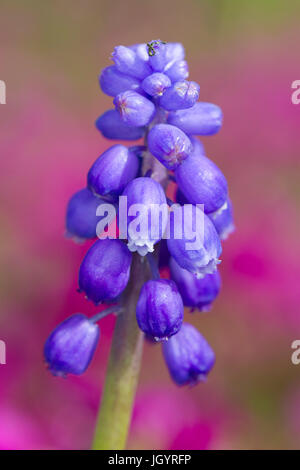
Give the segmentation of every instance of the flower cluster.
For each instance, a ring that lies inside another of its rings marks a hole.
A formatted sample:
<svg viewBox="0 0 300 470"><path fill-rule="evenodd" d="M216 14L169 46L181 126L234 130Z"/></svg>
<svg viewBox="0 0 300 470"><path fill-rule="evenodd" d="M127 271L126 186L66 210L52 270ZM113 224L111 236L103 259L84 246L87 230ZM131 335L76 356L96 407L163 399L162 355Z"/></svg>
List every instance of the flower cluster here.
<svg viewBox="0 0 300 470"><path fill-rule="evenodd" d="M98 233L97 227L110 203L116 207L120 196L127 198L126 226L118 207L117 214L119 233L127 235L116 239L99 237L87 252L79 268L79 290L96 305L102 302L112 302L116 305L90 319L81 314L76 314L67 319L52 332L45 345L45 358L51 371L56 375L79 374L85 371L91 360L99 339L99 328L96 322L106 314L118 310L120 315L127 315L122 309L122 295L129 281L133 252L137 252L134 256L146 257L153 277L142 286L136 306L137 323L147 339L162 343L163 355L172 378L179 385L195 383L205 378L214 363L214 353L209 344L193 326L183 322L184 306L202 311L209 309L220 290L220 277L217 267L222 250L221 243L234 229L231 203L229 199L226 179L220 169L206 156L203 145L195 136L213 135L221 128L222 113L219 107L213 104L199 101L200 85L188 79L188 66L182 44L156 40L149 43L116 47L112 55L113 64L102 71L99 80L102 91L113 98L114 109L108 110L97 119L96 128L108 139L133 141L144 137L144 145L133 146L113 145L94 162L87 174L87 186L75 194L69 202L66 217L67 235L76 240L94 239ZM187 225L194 234L197 229L196 218L201 217L203 229L196 245L188 249ZM152 210L154 206L167 207L174 224L173 229L161 213L156 218ZM169 181L177 184L176 205L165 195ZM160 279L159 266L167 261L172 279ZM182 236L176 236L176 227L183 225ZM184 208L187 204L191 209L187 218ZM146 231L138 230L137 226L146 225ZM132 208L139 204L138 216Z"/></svg>

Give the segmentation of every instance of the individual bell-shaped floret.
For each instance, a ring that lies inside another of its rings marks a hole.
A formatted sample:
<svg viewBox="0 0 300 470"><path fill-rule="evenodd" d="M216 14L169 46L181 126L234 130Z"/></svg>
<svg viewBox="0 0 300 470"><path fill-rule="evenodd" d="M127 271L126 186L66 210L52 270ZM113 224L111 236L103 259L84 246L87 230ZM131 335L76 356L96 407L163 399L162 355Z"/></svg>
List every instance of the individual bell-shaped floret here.
<svg viewBox="0 0 300 470"><path fill-rule="evenodd" d="M95 193L101 195L111 194L112 195L117 196L121 194L128 183L137 176L140 164L139 159L133 151L122 145L114 145L104 152L94 163L88 173L87 182L90 189Z"/></svg>
<svg viewBox="0 0 300 470"><path fill-rule="evenodd" d="M137 140L141 138L145 133L145 127L135 127L127 125L122 119L118 111L114 109L105 112L96 120L95 124L97 128L102 134L105 138L109 139L118 140Z"/></svg>
<svg viewBox="0 0 300 470"><path fill-rule="evenodd" d="M212 349L206 340L198 331L195 327L185 322L178 333L162 344L164 358L172 378L177 385L194 385L204 380L209 372L212 368L215 362L215 355Z"/></svg>
<svg viewBox="0 0 300 470"><path fill-rule="evenodd" d="M168 222L168 208L165 194L161 185L150 177L140 177L131 181L126 187L123 193L127 198L127 222L126 227L123 226L124 218L121 209L119 213L119 229L121 234L127 232L129 250L138 252L141 256L145 256L149 252L154 251L154 244L161 240Z"/></svg>
<svg viewBox="0 0 300 470"><path fill-rule="evenodd" d="M171 111L189 108L193 106L199 98L200 87L197 83L192 81L182 80L183 81L178 81L168 88L160 99L159 102L160 106L169 111Z"/></svg>
<svg viewBox="0 0 300 470"><path fill-rule="evenodd" d="M144 284L141 290L137 304L136 313L137 321L140 328L148 337L152 337L157 341L165 340L178 332L182 324L183 318L183 303L175 282L165 279L149 280Z"/></svg>
<svg viewBox="0 0 300 470"><path fill-rule="evenodd" d="M167 88L171 86L171 82L170 78L166 75L162 73L154 73L146 77L142 83L142 87L145 92L149 95L153 97L159 97L163 95Z"/></svg>
<svg viewBox="0 0 300 470"><path fill-rule="evenodd" d="M171 257L169 264L172 279L175 281L182 298L184 305L193 309L196 308L202 311L208 311L210 308L212 303L220 292L221 280L218 270L211 274L207 274L202 278L198 279L195 275L178 265L174 258Z"/></svg>
<svg viewBox="0 0 300 470"><path fill-rule="evenodd" d="M171 65L164 73L170 78L172 82L176 82L188 78L189 74L188 64L187 61L183 60L178 60L171 64Z"/></svg>
<svg viewBox="0 0 300 470"><path fill-rule="evenodd" d="M114 62L116 67L121 73L135 77L139 79L144 79L147 75L151 74L151 69L147 62L143 58L140 54L135 51L131 48L120 45L122 46L116 46L112 55L112 59Z"/></svg>
<svg viewBox="0 0 300 470"><path fill-rule="evenodd" d="M221 240L226 240L229 236L235 229L234 221L233 216L233 212L231 200L228 198L224 208L215 212L208 214L209 217L213 223L219 235Z"/></svg>
<svg viewBox="0 0 300 470"><path fill-rule="evenodd" d="M104 68L99 77L100 86L103 92L108 95L113 97L124 91L128 90L141 91L141 82L137 79L131 76L123 74L114 66L110 66L105 68Z"/></svg>
<svg viewBox="0 0 300 470"><path fill-rule="evenodd" d="M228 188L226 179L222 172L215 164L215 163L202 154L200 154L196 151L191 154L182 164L178 166L175 171L175 177L179 188L186 198L191 204L203 204L205 213L213 212L221 208L226 203L228 195Z"/></svg>
<svg viewBox="0 0 300 470"><path fill-rule="evenodd" d="M212 222L204 213L201 209L195 206L178 206L172 209L170 220L170 236L167 241L168 247L170 253L181 267L195 274L199 277L203 277L206 274L215 272L217 266L220 262L219 258L222 251L220 239Z"/></svg>
<svg viewBox="0 0 300 470"><path fill-rule="evenodd" d="M64 376L69 373L79 375L85 372L92 359L99 340L100 331L98 325L89 320L85 315L78 313L66 319L55 328L49 336L44 347L44 354L45 360L48 365L50 371L53 375Z"/></svg>
<svg viewBox="0 0 300 470"><path fill-rule="evenodd" d="M98 223L102 217L96 215L97 208L102 204L107 204L107 202L93 194L88 188L84 188L74 194L69 201L66 213L66 236L79 242L88 239L96 238L96 228Z"/></svg>
<svg viewBox="0 0 300 470"><path fill-rule="evenodd" d="M103 301L116 299L126 287L129 279L132 256L125 244L121 241L116 239L102 239L95 242L86 254L81 264L79 271L79 291L85 293L87 298L97 304Z"/></svg>
<svg viewBox="0 0 300 470"><path fill-rule="evenodd" d="M156 110L155 106L152 101L151 101L140 94L130 90L121 93L116 96L114 100L114 104L121 117L122 121L129 126L145 126L149 124L152 120L155 114Z"/></svg>
<svg viewBox="0 0 300 470"><path fill-rule="evenodd" d="M148 144L150 152L168 169L173 170L179 166L190 154L193 148L190 140L185 133L176 127L166 124L156 124L150 131L148 135Z"/></svg>
<svg viewBox="0 0 300 470"><path fill-rule="evenodd" d="M189 135L212 135L218 132L222 124L222 112L220 108L214 104L202 102L198 102L190 108L171 112L168 117L168 123L178 127Z"/></svg>

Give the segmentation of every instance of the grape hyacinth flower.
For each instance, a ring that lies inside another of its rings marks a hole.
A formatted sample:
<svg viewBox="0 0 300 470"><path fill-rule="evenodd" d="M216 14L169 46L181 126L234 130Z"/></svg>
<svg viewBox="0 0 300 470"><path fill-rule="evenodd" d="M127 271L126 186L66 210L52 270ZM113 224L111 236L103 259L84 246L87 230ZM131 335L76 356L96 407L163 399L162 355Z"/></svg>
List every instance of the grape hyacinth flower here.
<svg viewBox="0 0 300 470"><path fill-rule="evenodd" d="M148 137L148 143L150 152L168 169L173 170L179 166L192 152L193 147L188 137L179 129L177 127L166 124L156 124L150 131Z"/></svg>
<svg viewBox="0 0 300 470"><path fill-rule="evenodd" d="M143 256L149 252L153 252L154 248L154 244L162 239L167 223L167 200L162 186L157 182L151 178L147 177L140 177L131 181L126 187L122 195L127 198L127 207L129 208L127 220L128 222L128 249L133 252L136 251ZM132 230L132 228L136 229L136 212L139 212L138 224L140 231ZM160 208L164 209L160 217L153 208ZM124 231L124 227L120 227L120 231Z"/></svg>
<svg viewBox="0 0 300 470"><path fill-rule="evenodd" d="M122 145L114 145L104 152L94 163L88 173L87 182L89 188L95 193L102 196L107 195L117 196L121 194L128 183L136 177L139 169L139 160L135 152Z"/></svg>
<svg viewBox="0 0 300 470"><path fill-rule="evenodd" d="M96 304L106 300L112 300L118 297L125 288L129 280L131 261L131 254L124 243L119 240L104 239L96 241L88 251L80 266L79 273L79 290L84 292L87 298Z"/></svg>
<svg viewBox="0 0 300 470"><path fill-rule="evenodd" d="M213 302L219 293L221 284L221 278L218 270L211 274L207 274L201 278L197 278L195 275L178 265L174 258L171 257L169 264L172 279L176 282L177 286L182 298L184 305L193 309L197 309L201 311L206 311L210 310L212 302Z"/></svg>
<svg viewBox="0 0 300 470"><path fill-rule="evenodd" d="M202 154L198 154L197 149L180 165L176 168L175 177L179 188L189 202L193 204L203 204L205 213L215 212L226 205L228 194L227 182L222 172L212 161Z"/></svg>
<svg viewBox="0 0 300 470"><path fill-rule="evenodd" d="M90 321L85 315L79 313L73 315L65 320L55 328L46 341L44 349L44 356L49 368L53 375L59 375L64 376L69 373L77 375L81 374L86 370L92 359L99 340L100 331L98 325Z"/></svg>
<svg viewBox="0 0 300 470"><path fill-rule="evenodd" d="M66 222L67 234L74 239L92 239L98 234L99 238L88 250L80 265L78 277L79 291L95 304L112 301L114 305L89 318L82 314L73 315L57 326L46 341L43 355L53 375L82 374L86 370L94 354L99 338L98 321L112 313L117 314L106 381L93 447L97 449L121 449L125 447L141 359L143 338L162 342L163 355L173 381L179 386L194 384L204 379L213 366L215 357L210 345L193 326L183 322L184 305L193 309L208 310L218 294L220 287L220 276L217 267L222 250L221 243L233 229L232 204L228 197L227 181L219 168L207 157L202 142L195 136L210 136L220 131L223 118L221 109L215 104L198 101L200 86L195 82L187 80L189 73L183 44L156 39L146 43L115 47L111 57L113 64L106 67L99 76L101 90L113 99L113 106L96 119L96 127L105 138L117 141L97 159L88 171L86 187L72 196L67 207ZM101 204L118 205L115 236L97 229L99 221L101 226L106 208ZM170 182L175 183L176 206L166 195ZM131 146L124 145L124 141L137 141L143 137L144 141ZM162 266L165 275L172 279L161 279L159 270Z"/></svg>
<svg viewBox="0 0 300 470"><path fill-rule="evenodd" d="M68 238L72 238L76 241L80 242L88 239L96 238L96 228L98 223L102 217L96 215L97 208L102 204L106 204L107 201L94 195L87 187L73 194L68 204L66 214L66 235Z"/></svg>
<svg viewBox="0 0 300 470"><path fill-rule="evenodd" d="M159 341L167 339L178 332L182 324L183 318L183 302L176 285L174 281L163 279L151 280L145 283L141 290L136 309L137 322L142 331L149 337L153 337L155 341Z"/></svg>
<svg viewBox="0 0 300 470"><path fill-rule="evenodd" d="M170 338L168 342L163 343L162 347L165 360L171 376L176 383L180 386L185 385L194 385L204 380L214 364L215 360L214 352L208 343L195 327L185 322L178 333Z"/></svg>

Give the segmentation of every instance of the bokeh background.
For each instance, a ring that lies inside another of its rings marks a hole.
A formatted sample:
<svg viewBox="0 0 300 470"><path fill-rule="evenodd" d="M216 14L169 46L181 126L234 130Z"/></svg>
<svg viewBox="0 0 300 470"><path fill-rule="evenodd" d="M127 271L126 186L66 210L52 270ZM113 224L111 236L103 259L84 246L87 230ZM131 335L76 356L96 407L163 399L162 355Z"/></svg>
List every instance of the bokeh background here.
<svg viewBox="0 0 300 470"><path fill-rule="evenodd" d="M43 342L56 323L75 312L94 313L98 310L76 292L78 267L87 247L76 245L64 238L64 211L70 195L85 185L86 172L93 161L109 144L94 127L94 120L111 105L111 100L100 92L97 77L101 69L109 64L109 57L114 45L148 41L155 38L182 42L186 49L192 78L201 84L201 100L214 102L222 107L225 116L223 128L217 136L203 139L208 155L215 160L227 176L234 205L237 231L225 244L222 267L223 288L213 310L206 314L185 314L208 339L216 351L217 363L207 382L191 389L178 388L171 382L161 356L160 346L145 345L142 368L128 446L132 449L279 449L300 448L300 367L291 364L291 342L300 338L300 229L299 206L300 106L291 104L291 82L299 78L299 1L269 0L113 0L54 0L50 2L2 0L0 10L0 78L7 84L7 105L0 105L0 293L1 297L0 338L7 344L7 365L0 365L0 449L82 449L89 448L104 379L114 318L103 319L101 343L91 367L83 377L54 378L46 371L42 356Z"/></svg>

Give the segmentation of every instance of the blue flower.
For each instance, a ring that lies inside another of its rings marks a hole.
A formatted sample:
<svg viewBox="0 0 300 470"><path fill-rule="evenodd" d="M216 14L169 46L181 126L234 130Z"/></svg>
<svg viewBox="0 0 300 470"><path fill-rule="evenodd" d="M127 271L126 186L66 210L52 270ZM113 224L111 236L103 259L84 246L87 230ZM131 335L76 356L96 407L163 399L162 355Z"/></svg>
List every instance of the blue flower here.
<svg viewBox="0 0 300 470"><path fill-rule="evenodd" d="M190 154L193 148L189 138L179 129L177 127L166 124L156 124L150 131L148 137L148 144L150 152L168 169L173 170L179 166Z"/></svg>
<svg viewBox="0 0 300 470"><path fill-rule="evenodd" d="M88 173L87 182L89 187L97 194L102 195L111 194L116 196L121 194L128 183L137 176L139 168L139 160L135 153L123 145L114 145L104 152L94 163Z"/></svg>
<svg viewBox="0 0 300 470"><path fill-rule="evenodd" d="M217 133L221 127L222 123L222 112L220 108L214 104L201 102L197 102L193 107L183 110L179 110L171 112L168 117L168 123L178 127L189 135L211 135Z"/></svg>
<svg viewBox="0 0 300 470"><path fill-rule="evenodd" d="M72 238L76 241L83 241L87 239L91 239L96 237L96 228L98 223L102 218L96 215L96 211L100 204L106 204L106 201L94 195L88 188L84 188L73 195L69 201L66 213L66 236Z"/></svg>
<svg viewBox="0 0 300 470"><path fill-rule="evenodd" d="M136 311L137 321L140 328L148 337L152 337L157 341L162 341L177 333L182 325L183 317L183 302L174 281L163 279L158 280L151 280L145 283L142 288L140 293Z"/></svg>
<svg viewBox="0 0 300 470"><path fill-rule="evenodd" d="M80 375L86 370L92 359L99 340L100 331L98 325L91 322L85 315L79 313L71 316L58 325L49 336L45 344L44 351L44 356L50 370L53 375L64 376L70 374Z"/></svg>
<svg viewBox="0 0 300 470"><path fill-rule="evenodd" d="M207 274L202 278L197 278L195 275L183 268L171 257L169 265L172 279L175 281L183 300L184 305L193 309L196 308L202 311L206 311L210 309L212 303L220 292L221 280L218 270L211 274Z"/></svg>
<svg viewBox="0 0 300 470"><path fill-rule="evenodd" d="M138 79L122 73L117 70L116 66L110 66L103 69L100 75L99 81L102 91L106 94L113 97L124 91L129 90L133 90L138 92L142 90L141 87L141 83Z"/></svg>
<svg viewBox="0 0 300 470"><path fill-rule="evenodd" d="M144 79L148 75L151 73L151 69L147 62L145 61L137 51L125 46L116 46L112 55L112 59L114 62L118 71L124 74L132 76L140 79Z"/></svg>
<svg viewBox="0 0 300 470"><path fill-rule="evenodd" d="M115 299L120 295L127 285L129 279L131 262L132 256L124 243L119 240L109 239L103 239L95 242L86 254L81 264L79 271L79 290L84 292L87 298L97 304L102 301Z"/></svg>
<svg viewBox="0 0 300 470"><path fill-rule="evenodd" d="M128 247L132 252L137 251L140 255L144 256L149 252L154 251L154 244L158 242L162 237L168 222L168 210L166 198L164 191L161 185L150 177L140 177L131 181L124 190L123 195L127 197L128 219L127 227L128 231ZM123 232L125 227L121 227L119 231ZM162 213L158 212L161 207Z"/></svg>
<svg viewBox="0 0 300 470"><path fill-rule="evenodd" d="M226 203L228 195L228 188L226 179L222 172L215 164L215 163L202 154L194 151L183 163L176 168L175 173L176 181L180 190L191 204L203 204L205 213L209 213L218 210Z"/></svg>
<svg viewBox="0 0 300 470"><path fill-rule="evenodd" d="M233 212L231 200L228 198L225 205L222 210L218 210L215 212L208 214L216 229L219 235L221 240L226 240L229 236L235 229L233 217Z"/></svg>
<svg viewBox="0 0 300 470"><path fill-rule="evenodd" d="M145 133L145 127L135 127L127 125L122 119L118 111L114 109L105 112L96 120L95 124L97 128L102 134L105 138L109 139L124 140L137 140L141 138Z"/></svg>
<svg viewBox="0 0 300 470"><path fill-rule="evenodd" d="M169 252L181 267L195 274L200 278L207 274L215 272L217 266L220 262L219 258L221 254L222 250L220 239L212 222L198 207L192 205L192 212L187 211L187 207L179 206L172 211L170 237L167 241ZM183 225L178 238L177 232L179 228L178 221ZM174 219L173 225L178 226L173 228L172 223Z"/></svg>
<svg viewBox="0 0 300 470"><path fill-rule="evenodd" d="M180 386L187 385L194 385L200 381L203 381L215 363L215 355L212 349L208 343L195 327L185 322L178 333L162 344L164 357L171 376L175 383Z"/></svg>
<svg viewBox="0 0 300 470"><path fill-rule="evenodd" d="M129 126L144 126L149 124L152 120L155 114L156 110L155 106L152 101L149 100L140 94L129 90L124 92L117 95L114 100L115 105L117 110L118 111L123 122Z"/></svg>
<svg viewBox="0 0 300 470"><path fill-rule="evenodd" d="M182 81L178 81L171 87L167 89L159 101L160 106L169 111L178 110L192 107L199 98L200 86L195 82L183 80Z"/></svg>
<svg viewBox="0 0 300 470"><path fill-rule="evenodd" d="M142 83L142 87L145 92L151 96L156 97L162 96L167 88L171 86L171 82L170 78L166 75L162 73L154 73L146 77Z"/></svg>

